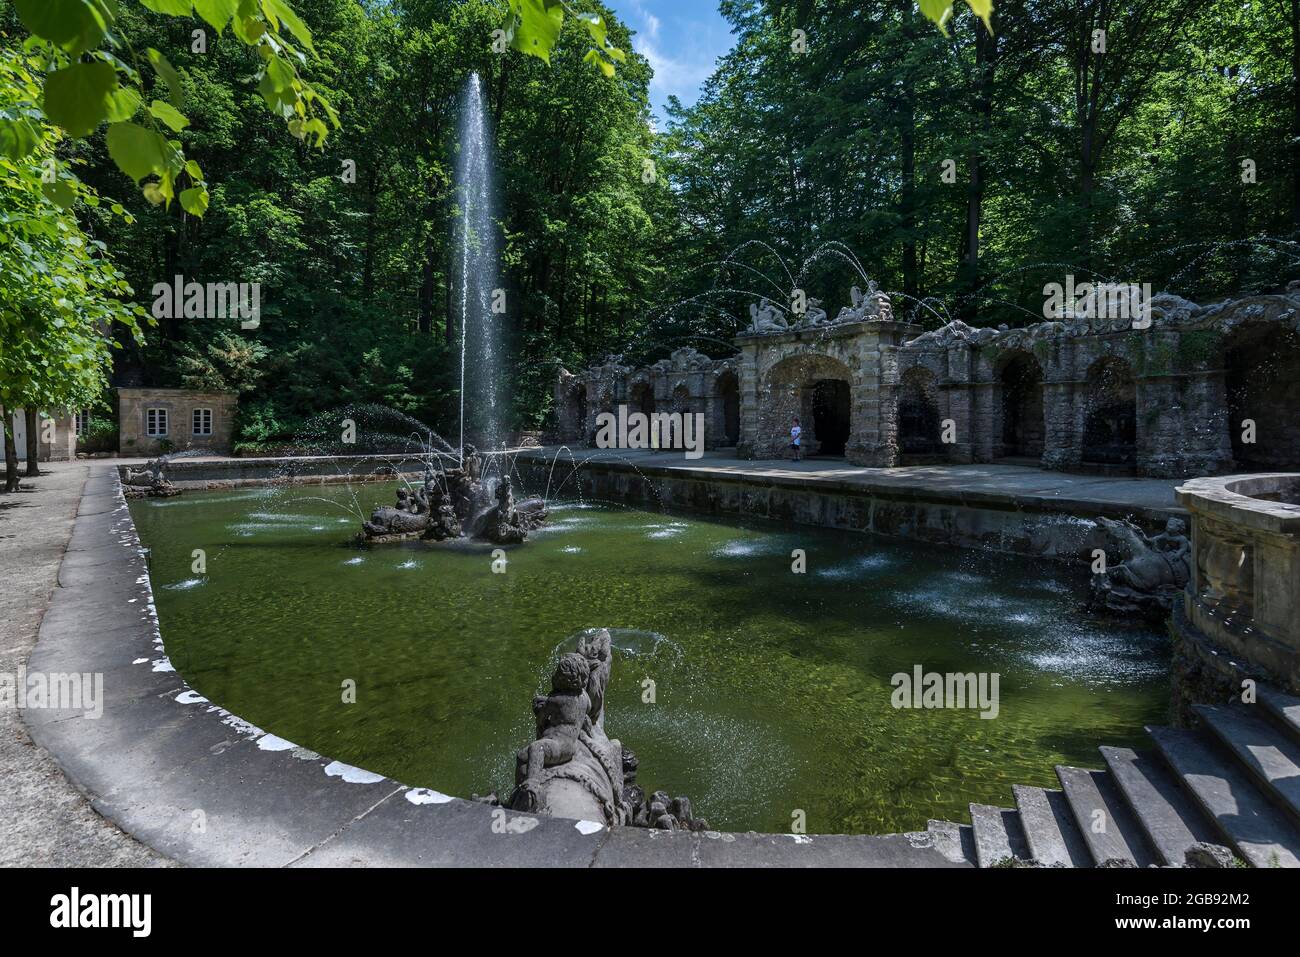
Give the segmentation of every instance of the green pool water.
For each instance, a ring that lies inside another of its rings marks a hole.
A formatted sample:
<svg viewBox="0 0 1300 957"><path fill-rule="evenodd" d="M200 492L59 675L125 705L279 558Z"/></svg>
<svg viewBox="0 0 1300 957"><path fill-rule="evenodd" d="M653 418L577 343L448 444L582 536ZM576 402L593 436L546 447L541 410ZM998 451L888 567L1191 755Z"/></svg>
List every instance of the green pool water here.
<svg viewBox="0 0 1300 957"><path fill-rule="evenodd" d="M1137 744L1143 724L1163 721L1168 703L1168 645L1160 634L1092 623L1080 611L1087 569L817 529L738 523L589 503L556 504L551 526L508 553L506 572L494 574L488 546L401 544L362 550L347 546L359 523L351 510L391 502L393 485L209 492L131 503L132 516L151 555L152 578L166 653L199 692L269 732L346 763L462 797L512 785L513 755L532 735L531 697L545 688L552 662L583 628L609 626L618 650L607 700L607 729L640 756L642 786L688 795L712 828L789 832L794 814L804 812L809 833L881 833L923 828L928 817L968 821L968 802L1010 805L1012 783L1055 785L1054 764L1099 765L1097 743ZM1000 713L990 721L974 710L894 709L894 673L998 672ZM793 549L805 550L807 573L792 573ZM206 554L206 574L192 572L195 548ZM356 703L343 701L347 681L356 682Z"/></svg>

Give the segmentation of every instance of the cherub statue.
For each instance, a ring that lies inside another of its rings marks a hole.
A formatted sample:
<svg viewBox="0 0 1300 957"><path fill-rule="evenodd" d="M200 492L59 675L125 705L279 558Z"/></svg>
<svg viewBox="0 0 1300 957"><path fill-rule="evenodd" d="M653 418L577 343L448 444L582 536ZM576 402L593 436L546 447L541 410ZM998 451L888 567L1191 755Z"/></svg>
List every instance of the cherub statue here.
<svg viewBox="0 0 1300 957"><path fill-rule="evenodd" d="M788 330L789 324L779 308L766 298L761 298L758 304L751 303L749 309L751 320L749 331L755 333L779 332Z"/></svg>
<svg viewBox="0 0 1300 957"><path fill-rule="evenodd" d="M586 688L590 672L588 659L580 653L566 653L560 660L552 677L551 694L534 697L533 708L536 719L537 739L517 753L516 789L527 789L530 780L535 779L545 768L568 762L575 756L580 734L593 728L589 713L591 704Z"/></svg>

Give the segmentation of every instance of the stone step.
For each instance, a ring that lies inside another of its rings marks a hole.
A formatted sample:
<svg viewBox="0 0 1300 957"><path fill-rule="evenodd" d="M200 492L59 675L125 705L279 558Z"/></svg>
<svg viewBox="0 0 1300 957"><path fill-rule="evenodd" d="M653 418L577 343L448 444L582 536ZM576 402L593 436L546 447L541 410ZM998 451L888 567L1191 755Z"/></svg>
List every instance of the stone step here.
<svg viewBox="0 0 1300 957"><path fill-rule="evenodd" d="M1292 696L1264 686L1259 686L1257 690L1256 701L1276 724L1288 733L1293 740L1300 741L1300 697Z"/></svg>
<svg viewBox="0 0 1300 957"><path fill-rule="evenodd" d="M1011 857L1027 860L1029 856L1028 846L1016 811L987 805L971 804L970 809L978 867L986 868Z"/></svg>
<svg viewBox="0 0 1300 957"><path fill-rule="evenodd" d="M1182 780L1186 788L1246 861L1257 867L1300 867L1300 837L1284 812L1267 799L1246 771L1231 757L1219 751L1210 732L1148 726L1147 731L1155 742L1164 760Z"/></svg>
<svg viewBox="0 0 1300 957"><path fill-rule="evenodd" d="M1068 802L1061 791L1021 785L1012 785L1017 807L1031 857L1039 863L1050 866L1087 867L1093 863L1086 844L1073 819Z"/></svg>
<svg viewBox="0 0 1300 957"><path fill-rule="evenodd" d="M1057 765L1056 771L1075 819L1095 863L1099 866L1110 860L1120 860L1138 867L1146 867L1158 862L1146 839L1141 827L1130 811L1110 774L1106 772Z"/></svg>
<svg viewBox="0 0 1300 957"><path fill-rule="evenodd" d="M1268 794L1293 816L1296 823L1300 823L1300 743L1293 741L1279 728L1250 712L1247 707L1194 705L1193 710L1219 738L1263 787Z"/></svg>
<svg viewBox="0 0 1300 957"><path fill-rule="evenodd" d="M1127 748L1101 746L1100 750L1119 789L1155 851L1162 864L1184 866L1186 849L1197 843L1220 843L1222 839L1217 829L1171 771L1156 755Z"/></svg>
<svg viewBox="0 0 1300 957"><path fill-rule="evenodd" d="M934 836L936 848L949 859L955 861L965 861L974 866L978 863L973 828L969 825L931 819L927 823L927 832Z"/></svg>

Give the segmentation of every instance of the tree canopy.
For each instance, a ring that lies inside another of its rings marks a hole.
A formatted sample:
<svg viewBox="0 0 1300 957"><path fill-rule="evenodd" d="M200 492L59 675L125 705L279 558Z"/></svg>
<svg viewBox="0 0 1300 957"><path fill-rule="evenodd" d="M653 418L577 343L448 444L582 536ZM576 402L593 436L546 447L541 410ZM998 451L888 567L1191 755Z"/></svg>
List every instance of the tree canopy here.
<svg viewBox="0 0 1300 957"><path fill-rule="evenodd" d="M725 355L753 296L787 297L796 284L834 309L861 278L851 259L894 295L896 313L930 327L955 316L976 324L1021 324L1041 318L1043 284L1069 273L1145 283L1200 299L1272 287L1295 275L1300 203L1300 13L1290 0L1053 0L953 3L907 0L721 0L735 39L690 107L673 102L657 127L647 100L652 71L626 26L603 3L538 0L292 0L229 0L76 0L112 16L61 39L25 43L27 81L0 109L0 150L41 216L86 234L86 257L103 271L101 308L131 313L160 281L260 283L260 325L181 315L160 318L141 343L120 318L115 383L223 388L241 393L240 440L251 445L286 439L318 412L350 403L381 403L444 429L455 415L460 330L452 283L458 96L472 72L481 77L496 158L497 204L515 427L542 424L555 374L612 352L649 362L684 344ZM111 87L92 112L51 106L49 82L71 68L82 91ZM23 39L41 2L0 11L0 30ZM159 162L139 163L123 123L148 132ZM38 183L42 157L55 159L56 183ZM27 308L23 322L52 322L58 312ZM118 215L97 196L121 195Z"/></svg>

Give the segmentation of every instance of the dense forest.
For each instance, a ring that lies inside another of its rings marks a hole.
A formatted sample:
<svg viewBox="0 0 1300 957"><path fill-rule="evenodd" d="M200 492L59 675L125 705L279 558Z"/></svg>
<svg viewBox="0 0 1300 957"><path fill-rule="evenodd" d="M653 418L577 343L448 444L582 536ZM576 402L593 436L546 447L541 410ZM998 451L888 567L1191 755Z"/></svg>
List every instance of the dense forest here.
<svg viewBox="0 0 1300 957"><path fill-rule="evenodd" d="M127 211L78 210L85 232L104 243L146 309L155 282L260 282L261 323L254 331L216 320L175 318L144 326L143 344L123 330L113 384L180 385L240 392L240 447L254 449L290 438L313 413L349 403L380 403L444 428L456 408L458 322L451 277L458 95L474 71L485 85L495 146L514 426L543 424L556 371L618 352L631 361L651 361L684 344L725 355L752 292L782 299L798 284L834 313L860 278L844 256L853 255L913 321L932 327L951 316L976 324L1022 324L1041 317L1043 285L1067 274L1148 283L1197 300L1272 287L1296 276L1300 234L1300 0L998 0L990 31L965 7L939 32L906 0L721 0L736 40L692 107L674 103L656 130L647 100L651 68L614 12L594 2L579 6L603 14L613 43L629 53L610 77L587 62L588 41L576 19L567 20L549 62L491 46L504 6L487 0L293 0L316 42L308 73L342 120L322 149L284 134L283 121L257 106L252 49L210 29L199 51L192 22L121 5L135 45L166 49L183 84L190 123L177 136L201 163L212 198L201 219L176 204L151 205L109 160L102 132L60 146L83 180ZM5 44L23 38L23 25L8 7L0 8Z"/></svg>

